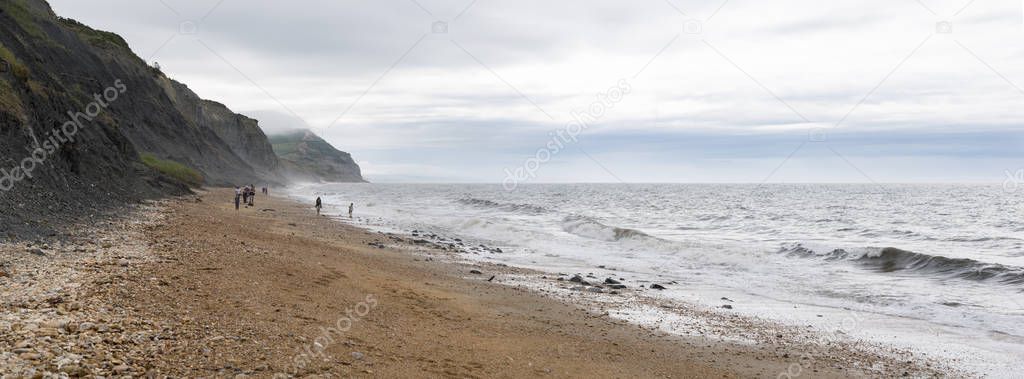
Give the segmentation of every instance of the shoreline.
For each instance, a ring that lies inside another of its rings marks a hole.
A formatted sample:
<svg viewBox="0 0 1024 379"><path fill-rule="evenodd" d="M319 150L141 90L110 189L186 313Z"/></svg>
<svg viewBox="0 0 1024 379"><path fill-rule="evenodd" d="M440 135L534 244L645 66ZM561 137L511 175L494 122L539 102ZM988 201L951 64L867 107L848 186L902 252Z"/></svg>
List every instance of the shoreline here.
<svg viewBox="0 0 1024 379"><path fill-rule="evenodd" d="M297 186L290 193L303 204L312 201L310 194L322 195L329 203L362 204L354 224L373 230L424 237L437 234L440 245L461 238L468 246L486 246L478 250L462 249L460 255L468 261L498 263L539 270L566 280L574 274L595 274L596 278L582 278L599 286L609 276L633 288L652 283L665 284L666 290L638 292L640 296L651 297L705 310L796 327L800 333L829 342L836 340L877 347L880 352L898 351L900 356L952 368L952 372L985 377L1010 377L1021 368L1022 347L1018 323L1014 323L1014 288L980 277L961 277L962 271L935 273L936 267L920 267L925 259L937 258L945 270L946 256L963 256L929 249L912 250L930 252L917 255L908 251L895 256L866 256L886 249L872 246L911 246L885 238L873 241L839 239L815 243L785 243L816 238L833 226L829 223L818 225L813 217L797 217L809 234L793 229L794 222L746 221L759 219L759 214L726 212L674 215L656 212L648 223L641 208L625 206L612 214L598 204L607 196L622 196L622 188L596 186L550 185L508 194L495 185L398 184L368 186L339 184ZM659 305L638 310L628 305L617 315L642 324L684 334L703 333ZM660 194L697 192L696 197L707 200L710 192L687 185L667 188L638 185L633 190L652 190ZM772 230L759 247L759 234L735 234L737 229L752 230ZM885 224L864 224L847 230L857 233ZM594 196L572 196L574 190L593 190ZM744 193L746 189L724 186L724 193ZM841 259L815 254L834 249ZM548 288L550 283L540 280L536 288ZM786 246L805 246L805 253ZM883 271L884 263L894 267ZM709 231L722 230L721 236Z"/></svg>
<svg viewBox="0 0 1024 379"><path fill-rule="evenodd" d="M880 369L870 365L882 358L864 355L849 346L827 344L822 348L786 341L785 333L738 318L719 327L776 336L765 341L730 341L698 336L681 336L633 324L593 306L597 300L580 290L577 303L556 298L556 287L536 287L536 277L549 275L526 269L460 262L452 253L428 248L407 237L374 232L316 215L312 209L282 197L258 197L255 208L234 211L229 190L211 189L193 197L181 197L138 207L122 220L98 227L103 232L70 231L72 243L43 247L45 256L32 254L24 243L2 245L4 293L0 365L7 374L63 372L69 375L304 376L313 375L383 377L437 376L450 377L540 376L565 377L771 377L928 376L957 375L941 369L894 359ZM710 321L714 317L691 309L695 321ZM15 295L15 287L30 296L24 299Z"/></svg>
<svg viewBox="0 0 1024 379"><path fill-rule="evenodd" d="M901 330L902 334L880 338L867 338L883 334L863 334L859 329L868 323L907 323L915 320L845 308L786 302L774 299L777 314L796 312L815 315L816 319L782 319L751 312L750 308L765 308L765 303L751 303L751 296L706 298L709 292L735 296L721 290L698 289L669 279L636 278L637 273L603 265L566 269L560 266L556 269L509 259L498 259L504 252L487 240L463 240L454 236L435 233L428 227L405 231L392 225L381 227L356 217L355 223L343 215L324 212L338 223L416 242L412 248L396 245L388 246L416 253L432 249L445 251L446 263L462 266L486 277L496 272L507 275L509 280L497 282L582 308L617 321L624 321L643 330L655 331L687 339L695 338L743 346L759 346L774 349L778 357L791 363L784 371L777 373L779 378L823 376L818 370L806 371L805 359L827 361L832 368L854 372L866 377L969 377L986 375L965 369L962 355L940 354L919 349L920 345L895 343L917 330ZM665 285L656 291L651 284ZM293 200L301 201L301 196L293 196Z"/></svg>

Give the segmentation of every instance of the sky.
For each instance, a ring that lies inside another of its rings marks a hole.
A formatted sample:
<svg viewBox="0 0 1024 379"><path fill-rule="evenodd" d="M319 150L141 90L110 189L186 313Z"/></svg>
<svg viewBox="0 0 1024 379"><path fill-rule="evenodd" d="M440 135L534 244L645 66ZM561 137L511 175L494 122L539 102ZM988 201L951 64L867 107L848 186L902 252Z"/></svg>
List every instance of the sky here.
<svg viewBox="0 0 1024 379"><path fill-rule="evenodd" d="M380 182L835 182L1002 182L1024 168L1024 1L866 0L857 1L647 0L384 0L368 1L116 0L49 0L57 13L123 36L137 54L206 98L222 102L237 112L258 117L266 131L307 126L340 149L351 152L369 180Z"/></svg>

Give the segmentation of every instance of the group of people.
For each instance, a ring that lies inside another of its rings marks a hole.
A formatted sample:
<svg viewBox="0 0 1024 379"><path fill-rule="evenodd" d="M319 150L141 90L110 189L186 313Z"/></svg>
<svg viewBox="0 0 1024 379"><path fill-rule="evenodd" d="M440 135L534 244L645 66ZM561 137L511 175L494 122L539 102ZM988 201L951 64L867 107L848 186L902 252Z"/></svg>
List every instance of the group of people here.
<svg viewBox="0 0 1024 379"><path fill-rule="evenodd" d="M323 204L322 199L318 196L315 201L315 208L317 212L318 215L320 215ZM348 214L350 219L354 218L353 217L354 207L354 203L350 203L350 204L348 208Z"/></svg>
<svg viewBox="0 0 1024 379"><path fill-rule="evenodd" d="M253 185L242 187L235 186L235 209L238 210L243 203L247 207L253 207L256 194L255 186ZM318 196L315 201L315 208L318 215L320 215L323 207L323 200ZM350 203L348 209L349 218L352 219L354 210L354 203ZM269 192L267 187L262 187L261 192L264 195L268 195Z"/></svg>
<svg viewBox="0 0 1024 379"><path fill-rule="evenodd" d="M239 209L241 204L245 204L247 208L254 206L254 199L256 194L255 185L250 185L243 187L235 187L235 207L237 211ZM269 193L267 187L262 187L262 192L265 196Z"/></svg>

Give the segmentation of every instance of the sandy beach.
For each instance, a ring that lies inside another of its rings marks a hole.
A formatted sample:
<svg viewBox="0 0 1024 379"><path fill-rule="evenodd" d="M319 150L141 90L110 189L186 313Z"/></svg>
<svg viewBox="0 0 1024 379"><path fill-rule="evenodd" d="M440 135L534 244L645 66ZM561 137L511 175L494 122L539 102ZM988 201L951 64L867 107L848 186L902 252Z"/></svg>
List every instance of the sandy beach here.
<svg viewBox="0 0 1024 379"><path fill-rule="evenodd" d="M786 4L721 0L690 2L416 0L399 2L140 1L0 0L0 379L127 378L1024 378L1024 159L1021 135L1024 55L1008 36L1019 32L1020 9L1007 2L927 1Z"/></svg>
<svg viewBox="0 0 1024 379"><path fill-rule="evenodd" d="M259 197L254 208L234 210L230 190L216 189L189 196L139 206L107 221L74 227L45 241L12 243L0 246L2 302L0 371L18 377L39 377L46 372L73 376L298 377L661 377L665 378L942 376L947 374L915 362L868 354L841 346L817 347L788 342L781 331L774 342L736 343L695 336L674 336L616 320L577 301L571 304L515 284L515 279L538 274L516 268L452 263L447 252L425 248L402 236L391 236L352 227L315 213L311 207L280 197Z"/></svg>

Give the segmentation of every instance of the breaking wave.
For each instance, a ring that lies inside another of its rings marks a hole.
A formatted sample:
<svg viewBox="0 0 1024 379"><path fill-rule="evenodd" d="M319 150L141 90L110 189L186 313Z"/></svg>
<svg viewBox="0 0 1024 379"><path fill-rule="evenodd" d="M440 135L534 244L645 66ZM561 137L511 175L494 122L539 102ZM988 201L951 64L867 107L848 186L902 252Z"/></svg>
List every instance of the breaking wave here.
<svg viewBox="0 0 1024 379"><path fill-rule="evenodd" d="M485 209L497 209L512 212L519 212L531 214L542 214L550 212L548 209L536 205L511 203L501 203L490 200L473 198L464 198L458 200L459 203Z"/></svg>
<svg viewBox="0 0 1024 379"><path fill-rule="evenodd" d="M1014 285L1024 284L1024 268L984 262L965 258L952 258L913 252L893 247L859 249L853 252L842 249L836 249L819 253L800 244L785 247L779 252L792 256L820 258L829 261L849 261L882 273L906 272L939 277L978 281L990 281Z"/></svg>
<svg viewBox="0 0 1024 379"><path fill-rule="evenodd" d="M640 231L632 229L615 227L606 225L587 217L577 216L567 216L562 223L562 227L565 232L582 237L612 242L618 242L626 239L645 238L654 238L649 235Z"/></svg>

